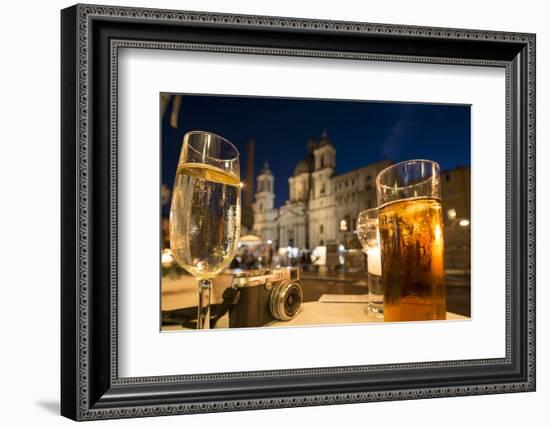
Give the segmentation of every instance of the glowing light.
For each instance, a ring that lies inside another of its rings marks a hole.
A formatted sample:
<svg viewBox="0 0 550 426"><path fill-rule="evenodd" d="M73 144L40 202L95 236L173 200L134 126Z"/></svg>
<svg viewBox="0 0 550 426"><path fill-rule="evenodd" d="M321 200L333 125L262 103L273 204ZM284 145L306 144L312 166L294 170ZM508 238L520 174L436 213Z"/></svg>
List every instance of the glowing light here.
<svg viewBox="0 0 550 426"><path fill-rule="evenodd" d="M161 262L163 266L168 267L172 265L174 261L171 250L167 248L162 251L161 258Z"/></svg>
<svg viewBox="0 0 550 426"><path fill-rule="evenodd" d="M456 210L453 208L447 210L447 215L450 220L452 220L456 218Z"/></svg>
<svg viewBox="0 0 550 426"><path fill-rule="evenodd" d="M272 244L272 240L270 238L268 241L267 239L267 244Z"/></svg>
<svg viewBox="0 0 550 426"><path fill-rule="evenodd" d="M432 256L431 269L433 273L442 275L444 272L444 264L443 257L444 259L443 250L443 234L441 224L436 224L434 231L434 240L432 250Z"/></svg>
<svg viewBox="0 0 550 426"><path fill-rule="evenodd" d="M461 219L459 223L460 226L465 227L469 226L470 222L469 220L465 219Z"/></svg>
<svg viewBox="0 0 550 426"><path fill-rule="evenodd" d="M340 221L340 231L344 232L348 230L348 228L347 221L343 219L343 220Z"/></svg>
<svg viewBox="0 0 550 426"><path fill-rule="evenodd" d="M374 275L381 276L381 250L378 246L376 247L370 247L365 250L367 255L367 269L369 273Z"/></svg>
<svg viewBox="0 0 550 426"><path fill-rule="evenodd" d="M240 188L243 188L245 186L243 182L240 182L239 185Z"/></svg>
<svg viewBox="0 0 550 426"><path fill-rule="evenodd" d="M435 239L436 241L440 241L442 236L442 232L441 227L440 225L436 225L435 228Z"/></svg>

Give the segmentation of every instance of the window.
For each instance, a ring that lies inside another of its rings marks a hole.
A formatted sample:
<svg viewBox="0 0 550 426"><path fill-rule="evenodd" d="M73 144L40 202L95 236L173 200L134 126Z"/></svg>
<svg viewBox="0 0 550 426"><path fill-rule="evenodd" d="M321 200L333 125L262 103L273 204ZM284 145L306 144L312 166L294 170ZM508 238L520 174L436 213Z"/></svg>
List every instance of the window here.
<svg viewBox="0 0 550 426"><path fill-rule="evenodd" d="M292 247L293 247L294 243L294 230L287 230L288 245Z"/></svg>
<svg viewBox="0 0 550 426"><path fill-rule="evenodd" d="M324 166L324 156L321 156L321 160L320 167L323 168Z"/></svg>
<svg viewBox="0 0 550 426"><path fill-rule="evenodd" d="M325 194L325 188L326 190L325 185L323 182L323 185L322 185L320 193L323 194Z"/></svg>
<svg viewBox="0 0 550 426"><path fill-rule="evenodd" d="M321 235L324 231L324 226L321 224L319 230Z"/></svg>
<svg viewBox="0 0 550 426"><path fill-rule="evenodd" d="M371 180L372 179L371 175L369 175L366 177L365 186L365 190L370 190L372 189Z"/></svg>
<svg viewBox="0 0 550 426"><path fill-rule="evenodd" d="M447 173L446 175L445 173L445 178L446 182L449 182L451 179L451 177L449 173Z"/></svg>
<svg viewBox="0 0 550 426"><path fill-rule="evenodd" d="M352 179L351 185L354 186L355 184L355 179Z"/></svg>

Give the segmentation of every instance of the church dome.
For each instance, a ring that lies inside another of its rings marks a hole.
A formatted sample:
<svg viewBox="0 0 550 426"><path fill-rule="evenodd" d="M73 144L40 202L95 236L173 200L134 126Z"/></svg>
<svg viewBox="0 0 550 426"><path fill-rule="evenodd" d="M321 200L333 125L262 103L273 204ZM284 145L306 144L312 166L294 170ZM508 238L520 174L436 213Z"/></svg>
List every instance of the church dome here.
<svg viewBox="0 0 550 426"><path fill-rule="evenodd" d="M313 171L313 159L309 156L299 161L296 166L294 172L294 176L296 176L303 173L309 173Z"/></svg>

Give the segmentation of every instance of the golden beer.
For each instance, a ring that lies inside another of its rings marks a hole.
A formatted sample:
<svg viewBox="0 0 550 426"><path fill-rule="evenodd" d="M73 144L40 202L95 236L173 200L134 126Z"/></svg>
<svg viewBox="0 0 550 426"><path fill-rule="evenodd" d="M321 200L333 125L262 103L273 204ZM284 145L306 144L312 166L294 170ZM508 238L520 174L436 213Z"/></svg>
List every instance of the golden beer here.
<svg viewBox="0 0 550 426"><path fill-rule="evenodd" d="M388 203L379 209L379 225L382 265L382 278L384 289L384 322L399 321L446 320L446 307L444 263L443 220L440 200L433 198L409 198Z"/></svg>

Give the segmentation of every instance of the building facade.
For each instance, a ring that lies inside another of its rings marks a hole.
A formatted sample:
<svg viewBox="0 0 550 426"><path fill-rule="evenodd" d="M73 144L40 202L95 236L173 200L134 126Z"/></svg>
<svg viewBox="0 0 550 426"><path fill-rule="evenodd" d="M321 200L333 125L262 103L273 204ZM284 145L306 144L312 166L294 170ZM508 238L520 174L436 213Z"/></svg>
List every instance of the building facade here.
<svg viewBox="0 0 550 426"><path fill-rule="evenodd" d="M378 173L390 165L391 161L382 161L341 174L336 174L336 150L332 145L325 131L318 143L312 139L307 143L307 155L296 165L293 176L288 179L289 189L289 198L279 209L275 208L274 176L266 163L257 178L254 207L254 225L253 232L265 242L271 241L275 247L293 247L310 250L331 243L342 244L347 248L359 248L359 242L355 234L357 217L360 212L377 206L375 180ZM446 269L470 270L470 208L470 167L458 167L451 170L441 171L441 190L444 225L445 257Z"/></svg>
<svg viewBox="0 0 550 426"><path fill-rule="evenodd" d="M444 226L445 254L445 265L446 269L464 270L470 270L471 236L471 192L470 167L458 167L454 169L441 172L441 189Z"/></svg>
<svg viewBox="0 0 550 426"><path fill-rule="evenodd" d="M340 175L336 175L336 149L332 145L325 130L319 142L312 139L307 143L307 156L296 164L293 176L288 179L289 189L289 200L279 209L274 209L274 176L266 164L257 178L257 188L254 206L254 233L264 241L272 241L276 247L295 247L308 250L331 243L343 244L348 248L357 247L359 243L355 234L357 217L360 212L366 209L376 207L376 195L375 178L380 171L391 164L389 160L365 166Z"/></svg>

